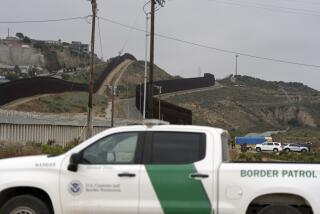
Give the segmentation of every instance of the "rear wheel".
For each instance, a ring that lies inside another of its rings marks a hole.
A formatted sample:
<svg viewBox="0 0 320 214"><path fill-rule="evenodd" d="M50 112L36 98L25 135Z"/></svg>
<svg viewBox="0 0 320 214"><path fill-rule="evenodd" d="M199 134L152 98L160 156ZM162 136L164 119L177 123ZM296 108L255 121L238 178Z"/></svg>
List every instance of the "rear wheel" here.
<svg viewBox="0 0 320 214"><path fill-rule="evenodd" d="M261 152L261 148L259 147L257 147L256 150L257 152Z"/></svg>
<svg viewBox="0 0 320 214"><path fill-rule="evenodd" d="M275 148L274 147L273 152L278 152L278 150L279 149Z"/></svg>
<svg viewBox="0 0 320 214"><path fill-rule="evenodd" d="M299 210L291 206L287 205L270 205L262 209L257 213L259 214L302 214Z"/></svg>
<svg viewBox="0 0 320 214"><path fill-rule="evenodd" d="M22 196L17 196L12 198L8 200L0 210L0 214L50 214L49 210L47 206L44 202L37 198L33 196L29 195L20 195Z"/></svg>
<svg viewBox="0 0 320 214"><path fill-rule="evenodd" d="M290 150L291 149L287 148L286 147L285 152L290 152Z"/></svg>
<svg viewBox="0 0 320 214"><path fill-rule="evenodd" d="M302 149L302 150L300 151L304 153L308 151L306 149Z"/></svg>

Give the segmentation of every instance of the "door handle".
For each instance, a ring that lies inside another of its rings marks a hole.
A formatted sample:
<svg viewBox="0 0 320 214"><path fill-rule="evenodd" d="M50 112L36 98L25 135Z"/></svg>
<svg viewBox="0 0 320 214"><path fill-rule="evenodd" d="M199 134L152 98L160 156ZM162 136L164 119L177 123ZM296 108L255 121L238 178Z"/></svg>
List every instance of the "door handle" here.
<svg viewBox="0 0 320 214"><path fill-rule="evenodd" d="M198 178L202 179L209 178L209 175L205 174L201 174L195 173L194 174L190 174L190 177L195 179Z"/></svg>
<svg viewBox="0 0 320 214"><path fill-rule="evenodd" d="M136 174L132 173L121 173L117 175L120 177L128 177L132 178L136 176Z"/></svg>

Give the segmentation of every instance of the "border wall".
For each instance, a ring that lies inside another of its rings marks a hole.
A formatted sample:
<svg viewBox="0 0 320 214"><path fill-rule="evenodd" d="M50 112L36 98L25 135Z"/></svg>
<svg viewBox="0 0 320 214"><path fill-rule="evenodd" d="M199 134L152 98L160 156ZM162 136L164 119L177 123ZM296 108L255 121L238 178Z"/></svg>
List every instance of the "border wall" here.
<svg viewBox="0 0 320 214"><path fill-rule="evenodd" d="M211 74L205 73L204 77L179 79L171 80L155 81L153 85L162 86L162 94L171 93L182 91L192 90L202 88L211 87L215 85L215 76ZM159 115L159 99L155 97L153 101L154 117L159 118L169 122L172 124L192 124L192 111L165 101L160 100L160 118ZM143 84L141 87L141 89L139 85L136 88L136 106L140 112L143 112L144 90ZM158 94L157 88L154 88L154 95ZM147 104L148 106L148 99Z"/></svg>
<svg viewBox="0 0 320 214"><path fill-rule="evenodd" d="M0 105L6 104L17 99L38 95L45 94L50 94L77 91L88 91L88 84L82 84L66 81L60 79L49 77L35 77L37 78L22 79L5 83L0 85ZM110 59L108 64L106 68L95 82L94 85L94 93L100 88L103 83L105 79L111 72L115 68L125 60L128 59L136 60L135 57L129 54L125 54L121 56Z"/></svg>
<svg viewBox="0 0 320 214"><path fill-rule="evenodd" d="M159 114L159 99L154 97L153 102L154 118L159 119L161 119L170 122L170 124L178 124L191 125L192 123L192 111L185 108L180 107L171 103L161 100L160 103L160 117ZM143 90L141 94L140 93L139 86L137 86L136 89L136 106L138 110L142 113L143 111L143 101L144 99L143 94ZM148 106L148 95L147 97L147 108Z"/></svg>
<svg viewBox="0 0 320 214"><path fill-rule="evenodd" d="M156 81L155 80L154 85L161 86L162 88L162 92L163 94L167 93L171 93L179 91L191 90L196 89L208 87L211 87L215 85L215 76L212 74L206 73L205 72L204 77L192 78L187 78L170 80Z"/></svg>

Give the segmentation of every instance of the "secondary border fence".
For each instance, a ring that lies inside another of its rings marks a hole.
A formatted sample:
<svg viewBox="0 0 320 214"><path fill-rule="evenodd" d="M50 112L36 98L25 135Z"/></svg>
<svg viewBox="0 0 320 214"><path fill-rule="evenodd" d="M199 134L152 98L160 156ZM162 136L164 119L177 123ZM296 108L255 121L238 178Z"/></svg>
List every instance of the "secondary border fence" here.
<svg viewBox="0 0 320 214"><path fill-rule="evenodd" d="M0 141L17 142L26 142L45 143L52 141L59 145L64 146L75 139L80 139L81 142L86 139L86 125L87 119L85 115L62 115L39 113L28 113L24 112L0 110ZM94 118L93 125L93 134L97 134L109 128L110 128L111 121L104 118ZM115 121L115 126L120 126L137 123L140 121L134 120L128 120L116 118Z"/></svg>
<svg viewBox="0 0 320 214"><path fill-rule="evenodd" d="M27 142L46 143L52 141L60 145L65 146L70 142L79 137L82 142L85 138L85 132L82 126L77 126L65 125L35 124L0 124L0 141L17 142ZM108 127L103 127L95 126L93 131L95 135L96 134L101 132Z"/></svg>
<svg viewBox="0 0 320 214"><path fill-rule="evenodd" d="M86 123L86 118L82 116L62 116L43 114L28 113L12 111L8 111L0 110L0 141L19 142L27 142L46 143L49 141L53 141L60 145L65 145L73 140L78 138L82 141L85 139L86 131L85 127ZM105 119L99 119L95 118L94 123L94 134L99 133L109 128L108 123Z"/></svg>

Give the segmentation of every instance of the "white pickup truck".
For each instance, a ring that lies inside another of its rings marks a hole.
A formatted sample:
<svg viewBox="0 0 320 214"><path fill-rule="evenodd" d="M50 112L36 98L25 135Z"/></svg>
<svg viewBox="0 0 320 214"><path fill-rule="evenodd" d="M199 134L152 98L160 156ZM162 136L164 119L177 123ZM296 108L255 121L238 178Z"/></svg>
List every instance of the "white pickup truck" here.
<svg viewBox="0 0 320 214"><path fill-rule="evenodd" d="M95 136L62 155L58 156L40 156L6 159L0 161L0 214L214 214L309 214L313 213L320 214L320 166L316 164L258 163L248 163L232 162L228 160L227 131L210 127L167 125L148 126L144 125L135 125L110 129Z"/></svg>

